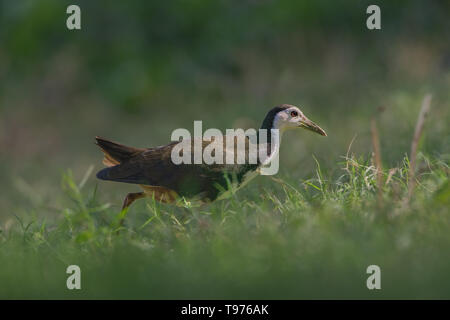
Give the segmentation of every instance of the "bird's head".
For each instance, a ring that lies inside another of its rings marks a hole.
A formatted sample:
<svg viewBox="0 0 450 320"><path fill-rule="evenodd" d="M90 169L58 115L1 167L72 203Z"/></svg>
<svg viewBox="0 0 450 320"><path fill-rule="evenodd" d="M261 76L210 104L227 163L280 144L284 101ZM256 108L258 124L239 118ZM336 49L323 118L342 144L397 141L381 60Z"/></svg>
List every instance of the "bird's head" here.
<svg viewBox="0 0 450 320"><path fill-rule="evenodd" d="M292 105L284 104L271 109L268 113L265 118L261 127L262 128L270 130L271 129L277 129L281 132L289 129L302 128L312 131L324 136L327 136L326 132L316 124L307 118L298 107Z"/></svg>

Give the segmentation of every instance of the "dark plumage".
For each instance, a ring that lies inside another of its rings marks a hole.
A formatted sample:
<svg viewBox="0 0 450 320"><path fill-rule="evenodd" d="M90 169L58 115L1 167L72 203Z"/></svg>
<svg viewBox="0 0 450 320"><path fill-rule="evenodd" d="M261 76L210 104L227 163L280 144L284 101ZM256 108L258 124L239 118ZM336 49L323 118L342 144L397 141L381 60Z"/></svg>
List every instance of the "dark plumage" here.
<svg viewBox="0 0 450 320"><path fill-rule="evenodd" d="M173 190L179 197L192 198L198 195L202 201L211 201L215 200L220 190L213 184L216 183L226 188L226 179L224 174L229 173L236 173L238 179L242 178L243 174L252 167L250 166L241 166L222 164L214 164L210 165L202 164L174 164L171 159L171 154L173 147L179 142L173 142L164 146L153 148L144 149L136 153L126 147L104 139L96 136L97 144L113 157L109 150L119 153L121 156L129 154L129 158L122 158L118 165L103 169L96 174L99 179L149 186L158 186ZM210 142L205 140L202 147L206 147ZM123 152L118 152L122 148ZM256 165L252 166L256 169Z"/></svg>

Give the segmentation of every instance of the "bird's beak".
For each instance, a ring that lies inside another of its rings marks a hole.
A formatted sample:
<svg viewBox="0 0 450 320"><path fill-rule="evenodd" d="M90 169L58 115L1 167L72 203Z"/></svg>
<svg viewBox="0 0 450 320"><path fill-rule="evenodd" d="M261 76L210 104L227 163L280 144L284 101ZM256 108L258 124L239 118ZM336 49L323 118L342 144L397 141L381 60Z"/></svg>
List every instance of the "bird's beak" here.
<svg viewBox="0 0 450 320"><path fill-rule="evenodd" d="M305 128L306 129L317 133L323 136L327 136L326 132L316 124L307 118L305 117L299 121L299 127Z"/></svg>

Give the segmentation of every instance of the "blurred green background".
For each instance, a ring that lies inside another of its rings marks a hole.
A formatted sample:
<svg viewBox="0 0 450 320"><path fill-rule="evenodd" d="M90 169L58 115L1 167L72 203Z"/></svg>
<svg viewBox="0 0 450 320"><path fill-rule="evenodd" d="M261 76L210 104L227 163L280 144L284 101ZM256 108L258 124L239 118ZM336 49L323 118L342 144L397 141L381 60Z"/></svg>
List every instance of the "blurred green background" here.
<svg viewBox="0 0 450 320"><path fill-rule="evenodd" d="M122 2L41 0L36 1L0 1L0 199L2 206L0 220L8 217L7 211L40 198L51 206L58 193L61 171L71 167L78 177L92 164L101 169L101 155L93 143L93 136L100 135L133 146L152 146L168 143L173 128L192 128L194 120L204 120L204 127L226 128L259 126L267 110L276 104L287 103L300 106L306 115L321 125L330 134L326 140L305 132L293 132L286 135L281 156L281 172L305 177L314 166L312 153L325 165L334 166L346 152L352 137L357 136L352 148L356 153L371 151L369 121L381 106L385 111L379 115L383 160L390 165L399 162L408 149L423 95L428 91L435 96L424 145L428 153L442 153L449 150L450 40L450 3L446 1L378 1L382 14L382 30L371 31L366 28L366 9L371 1L203 1L199 0ZM82 30L69 31L66 27L66 7L74 2L80 6L82 14ZM102 184L101 196L119 189L122 194L127 187Z"/></svg>
<svg viewBox="0 0 450 320"><path fill-rule="evenodd" d="M398 165L409 150L414 127L423 97L427 93L433 94L432 109L421 145L422 153L447 162L450 149L450 1L319 1L222 0L126 1L0 0L0 222L5 230L15 222L12 214L52 219L60 215L67 202L60 185L62 173L71 168L78 182L92 164L96 170L102 168L102 154L94 144L94 136L99 135L133 146L148 147L169 143L171 131L177 128L193 128L193 120L203 120L203 128L258 127L269 108L285 102L299 106L306 115L327 131L328 137L324 138L303 131L286 133L282 144L280 177L296 180L314 177L315 165L313 154L330 177L340 177L342 156L346 154L353 137L352 153L367 155L371 153L370 118L376 117L380 134L383 165L389 168ZM92 175L86 184L92 187L97 184L99 201L110 202L118 209L125 194L138 188L122 184L98 183ZM82 30L66 29L66 7L71 4L80 5ZM381 30L366 29L366 9L369 4L378 4L381 9ZM264 179L259 179L247 188L254 188Z"/></svg>

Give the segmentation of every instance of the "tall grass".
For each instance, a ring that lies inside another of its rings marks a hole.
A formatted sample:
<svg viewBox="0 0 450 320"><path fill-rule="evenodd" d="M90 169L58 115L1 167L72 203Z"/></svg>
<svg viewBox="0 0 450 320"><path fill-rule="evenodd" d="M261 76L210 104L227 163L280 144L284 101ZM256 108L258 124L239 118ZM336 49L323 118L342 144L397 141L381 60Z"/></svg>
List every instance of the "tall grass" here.
<svg viewBox="0 0 450 320"><path fill-rule="evenodd" d="M86 190L87 174L78 185L69 171L63 176L62 187L69 202L56 221L42 221L30 215L28 220L17 217L17 222L0 233L0 257L2 264L0 271L0 296L6 298L306 298L449 298L450 236L448 165L438 159L430 159L419 153L419 161L425 165L418 170L416 193L407 207L400 200L408 195L408 179L409 161L406 156L400 166L383 170L383 207L378 206L377 189L377 169L370 157L345 156L341 163L341 175L335 179L322 170L317 162L315 178L299 181L288 178L260 179L260 190L250 185L229 199L208 206L179 208L160 204L150 199L136 204L128 213L124 229L118 234L119 221L124 213L108 204L100 204L96 197L97 189ZM82 271L82 290L70 291L65 287L66 269L69 264L78 264ZM365 287L367 265L378 264L382 271L382 291L370 291Z"/></svg>

